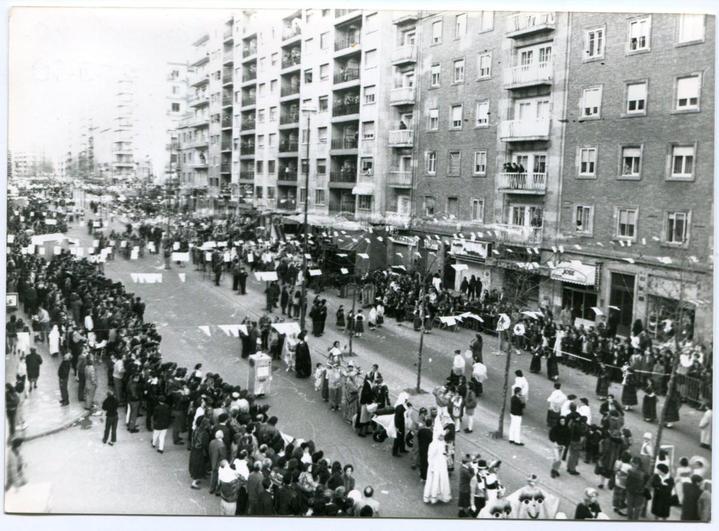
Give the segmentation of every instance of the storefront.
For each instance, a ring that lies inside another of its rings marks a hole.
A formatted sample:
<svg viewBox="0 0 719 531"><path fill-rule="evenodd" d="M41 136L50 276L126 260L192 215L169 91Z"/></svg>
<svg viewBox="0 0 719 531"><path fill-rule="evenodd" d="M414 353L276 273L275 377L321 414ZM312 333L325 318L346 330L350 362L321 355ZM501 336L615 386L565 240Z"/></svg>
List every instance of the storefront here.
<svg viewBox="0 0 719 531"><path fill-rule="evenodd" d="M550 278L560 283L561 289L561 308L569 307L575 320L580 323L585 322L594 323L598 314L592 309L598 307L598 282L600 277L598 273L599 265L586 264L575 260L560 263L551 270Z"/></svg>
<svg viewBox="0 0 719 531"><path fill-rule="evenodd" d="M699 302L697 283L691 282L684 282L666 277L648 274L646 290L647 300L645 326L650 335L655 335L658 329L668 327L669 322L676 332L683 331L693 338L697 306Z"/></svg>
<svg viewBox="0 0 719 531"><path fill-rule="evenodd" d="M452 288L458 291L465 277L468 281L474 276L481 284L481 291L490 289L492 279L491 268L486 265L485 262L490 252L490 244L486 242L456 239L451 242L450 252L454 260L453 268L455 272Z"/></svg>
<svg viewBox="0 0 719 531"><path fill-rule="evenodd" d="M409 270L414 270L420 265L418 259L420 258L414 253L417 253L419 238L412 236L395 235L387 237L388 242L387 249L388 254L386 262L390 265L400 265L405 267Z"/></svg>
<svg viewBox="0 0 719 531"><path fill-rule="evenodd" d="M608 320L608 325L610 329L615 328L617 334L623 336L628 336L630 335L634 311L635 291L636 275L616 272L610 272L610 288L609 305L613 307Z"/></svg>

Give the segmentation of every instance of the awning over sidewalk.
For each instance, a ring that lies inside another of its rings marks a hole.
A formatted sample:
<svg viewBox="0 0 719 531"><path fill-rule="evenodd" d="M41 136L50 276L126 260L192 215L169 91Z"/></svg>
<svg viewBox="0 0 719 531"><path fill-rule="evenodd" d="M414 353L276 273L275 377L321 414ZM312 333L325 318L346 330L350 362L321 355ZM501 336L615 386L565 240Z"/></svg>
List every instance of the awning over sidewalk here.
<svg viewBox="0 0 719 531"><path fill-rule="evenodd" d="M550 278L572 284L587 286L595 286L596 280L597 266L583 263L577 260L561 262L551 269Z"/></svg>

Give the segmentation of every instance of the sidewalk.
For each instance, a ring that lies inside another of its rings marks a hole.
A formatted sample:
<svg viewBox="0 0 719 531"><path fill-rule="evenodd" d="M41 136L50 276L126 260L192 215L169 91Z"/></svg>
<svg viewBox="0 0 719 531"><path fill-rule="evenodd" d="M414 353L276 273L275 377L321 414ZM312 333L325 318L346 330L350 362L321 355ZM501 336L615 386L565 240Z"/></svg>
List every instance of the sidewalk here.
<svg viewBox="0 0 719 531"><path fill-rule="evenodd" d="M22 414L27 427L21 430L21 418L17 418L15 436L19 436L28 441L46 436L80 423L89 414L84 408L84 402L78 401L78 384L72 374L68 383L68 389L70 404L64 407L60 405L60 392L57 371L61 361L60 356L52 358L48 352L47 343L31 342L31 346L37 349L43 360L40 370L40 376L37 383L38 387L28 394L21 402ZM19 356L6 355L5 371L6 381L14 384ZM98 370L98 388L96 392L96 402L101 402L106 390L106 380Z"/></svg>

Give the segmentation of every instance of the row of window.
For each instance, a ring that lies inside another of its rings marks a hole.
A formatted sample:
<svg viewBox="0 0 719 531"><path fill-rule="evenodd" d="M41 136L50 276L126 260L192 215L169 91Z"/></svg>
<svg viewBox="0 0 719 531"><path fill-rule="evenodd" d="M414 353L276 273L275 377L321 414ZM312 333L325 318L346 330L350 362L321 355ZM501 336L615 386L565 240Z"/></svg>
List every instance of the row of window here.
<svg viewBox="0 0 719 531"><path fill-rule="evenodd" d="M266 198L272 200L276 198L276 191L275 187L269 186L265 187L261 186L255 186L255 197L258 199L263 199L266 191ZM372 207L372 195L357 195L357 206L358 210L364 210L369 211ZM319 206L326 205L327 190L325 189L314 189L314 204ZM304 203L305 199L305 190L301 188L299 191L299 204Z"/></svg>
<svg viewBox="0 0 719 531"><path fill-rule="evenodd" d="M672 108L675 111L699 111L702 85L702 75L698 73L693 73L688 75L674 77ZM625 82L624 97L624 114L629 115L646 115L648 104L648 80ZM596 119L601 118L603 87L600 85L584 88L580 102L581 115L582 119Z"/></svg>
<svg viewBox="0 0 719 531"><path fill-rule="evenodd" d="M696 155L696 145L670 145L668 149L667 178L674 180L691 180L695 179ZM643 157L643 145L630 145L628 146L620 146L619 157L619 176L624 178L635 179L641 178ZM579 147L577 154L577 164L578 176L584 178L596 178L597 174L598 147Z"/></svg>
<svg viewBox="0 0 719 531"><path fill-rule="evenodd" d="M627 21L625 53L629 54L651 51L651 14L632 18ZM703 42L705 38L705 16L700 14L682 14L677 18L675 43L680 45ZM584 32L584 60L596 60L604 58L607 39L606 25L588 28Z"/></svg>
<svg viewBox="0 0 719 531"><path fill-rule="evenodd" d="M447 167L447 176L453 177L457 177L461 175L461 165L462 153L458 150L451 150L448 152ZM486 176L487 168L487 150L474 151L473 159L472 174L476 176ZM429 175L436 175L437 171L437 151L427 151L425 154L425 172Z"/></svg>
<svg viewBox="0 0 719 531"><path fill-rule="evenodd" d="M469 202L470 216L470 220L476 222L484 222L485 202L483 198L470 198ZM453 216L458 220L460 217L460 198L455 196L451 196L446 198L446 206L445 213L449 216ZM431 196L425 196L423 199L423 212L425 216L433 216L439 214L437 197Z"/></svg>
<svg viewBox="0 0 719 531"><path fill-rule="evenodd" d="M477 31L480 32L492 31L494 28L494 11L479 11L473 14L477 24ZM462 13L454 16L453 39L460 39L468 33L468 13ZM431 45L441 44L443 40L444 26L442 17L431 22Z"/></svg>
<svg viewBox="0 0 719 531"><path fill-rule="evenodd" d="M488 99L475 102L474 123L474 127L489 127L490 103ZM454 104L449 106L448 127L449 130L462 130L464 122L464 104ZM439 108L432 108L427 110L427 131L439 131Z"/></svg>
<svg viewBox="0 0 719 531"><path fill-rule="evenodd" d="M490 79L492 75L492 51L479 53L476 58L476 80ZM452 66L452 83L455 84L463 83L465 80L465 58L453 59ZM436 88L441 86L441 63L432 63L430 70L430 88Z"/></svg>
<svg viewBox="0 0 719 531"><path fill-rule="evenodd" d="M691 219L691 211L685 210L672 210L664 212L661 241L666 244L675 245L685 245L689 243ZM636 241L637 237L637 228L639 216L639 208L632 208L616 207L614 211L615 222L614 227L614 237L621 240ZM574 231L579 235L592 236L594 229L594 205L574 205Z"/></svg>

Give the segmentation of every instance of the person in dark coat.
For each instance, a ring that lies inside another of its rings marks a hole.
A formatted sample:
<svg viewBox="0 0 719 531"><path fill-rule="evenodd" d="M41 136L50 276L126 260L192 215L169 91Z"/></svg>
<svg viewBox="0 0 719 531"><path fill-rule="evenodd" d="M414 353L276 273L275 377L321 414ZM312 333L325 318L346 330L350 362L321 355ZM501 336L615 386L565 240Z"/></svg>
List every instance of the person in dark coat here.
<svg viewBox="0 0 719 531"><path fill-rule="evenodd" d="M238 295L245 295L246 293L246 283L248 275L248 274L244 268L245 267L242 267L239 273L239 290Z"/></svg>
<svg viewBox="0 0 719 531"><path fill-rule="evenodd" d="M25 357L25 361L27 370L27 375L29 383L29 390L31 393L33 388L37 389L37 380L39 379L40 371L40 367L43 362L42 357L37 352L35 348L31 348L29 354Z"/></svg>
<svg viewBox="0 0 719 531"><path fill-rule="evenodd" d="M71 356L68 352L65 356L58 369L58 375L61 398L60 402L61 406L65 406L69 405L68 384L69 375L71 368Z"/></svg>
<svg viewBox="0 0 719 531"><path fill-rule="evenodd" d="M401 457L401 453L407 453L405 446L405 413L407 409L404 402L396 405L394 415L394 422L397 433L393 443L392 455L395 457Z"/></svg>
<svg viewBox="0 0 719 531"><path fill-rule="evenodd" d="M625 411L628 411L638 404L636 385L636 377L633 370L626 365L623 369L622 393L621 401Z"/></svg>
<svg viewBox="0 0 719 531"><path fill-rule="evenodd" d="M583 498L576 508L574 518L575 520L596 519L601 510L598 501L598 493L595 489L590 487L585 489Z"/></svg>
<svg viewBox="0 0 719 531"><path fill-rule="evenodd" d="M700 521L700 517L698 507L698 502L702 492L702 488L701 487L703 480L699 475L695 474L691 476L691 481L683 484L683 495L680 521Z"/></svg>
<svg viewBox="0 0 719 531"><path fill-rule="evenodd" d="M255 461L252 472L249 475L247 482L248 510L248 515L256 515L258 510L260 495L263 490L263 480L265 479L262 473L262 468L261 463Z"/></svg>
<svg viewBox="0 0 719 531"><path fill-rule="evenodd" d="M474 362L479 362L483 363L483 339L481 333L476 333L475 338L471 342L469 346L472 352Z"/></svg>
<svg viewBox="0 0 719 531"><path fill-rule="evenodd" d="M328 312L325 298L320 302L319 315L319 319L320 323L319 334L321 337L324 333Z"/></svg>
<svg viewBox="0 0 719 531"><path fill-rule="evenodd" d="M650 379L647 383L647 387L642 402L642 416L646 422L654 423L657 419L657 399L652 382Z"/></svg>
<svg viewBox="0 0 719 531"><path fill-rule="evenodd" d="M170 426L171 422L171 410L164 396L160 396L153 410L152 417L153 436L152 437L152 447L157 449L158 453L164 453L164 446L167 430Z"/></svg>
<svg viewBox="0 0 719 531"><path fill-rule="evenodd" d="M342 305L340 305L336 313L336 327L342 331L345 327L345 318L344 309Z"/></svg>
<svg viewBox="0 0 719 531"><path fill-rule="evenodd" d="M603 401L608 395L610 383L610 376L609 372L604 364L600 362L595 391L598 397Z"/></svg>
<svg viewBox="0 0 719 531"><path fill-rule="evenodd" d="M667 398L665 415L663 420L667 428L673 427L673 423L680 421L679 410L681 403L681 397L678 389L675 388L669 397Z"/></svg>
<svg viewBox="0 0 719 531"><path fill-rule="evenodd" d="M115 397L112 389L108 389L106 397L102 404L102 410L105 411L105 423L103 439L103 444L108 443L108 438L110 438L109 445L114 445L116 441L116 437L118 421L118 412L119 402Z"/></svg>
<svg viewBox="0 0 719 531"><path fill-rule="evenodd" d="M653 490L651 513L659 520L666 520L670 514L672 493L674 489L675 484L674 480L669 473L669 469L667 465L663 463L659 463L656 467L656 471L650 480L650 485Z"/></svg>
<svg viewBox="0 0 719 531"><path fill-rule="evenodd" d="M280 305L282 314L285 315L286 313L287 307L289 303L289 293L286 285L283 285L280 296Z"/></svg>
<svg viewBox="0 0 719 531"><path fill-rule="evenodd" d="M320 332L320 309L318 303L314 303L309 313L309 316L312 322L312 335L319 338Z"/></svg>
<svg viewBox="0 0 719 531"><path fill-rule="evenodd" d="M419 459L420 475L423 480L426 480L428 467L428 449L433 440L432 421L426 418L424 426L419 429L417 435L417 439Z"/></svg>
<svg viewBox="0 0 719 531"><path fill-rule="evenodd" d="M306 332L302 331L298 337L299 341L296 347L295 362L295 373L298 378L307 378L311 376L312 368L311 358L308 344L305 340Z"/></svg>
<svg viewBox="0 0 719 531"><path fill-rule="evenodd" d="M541 366L542 350L541 345L536 345L532 350L532 355L530 363L529 371L532 373L537 374L541 372Z"/></svg>

